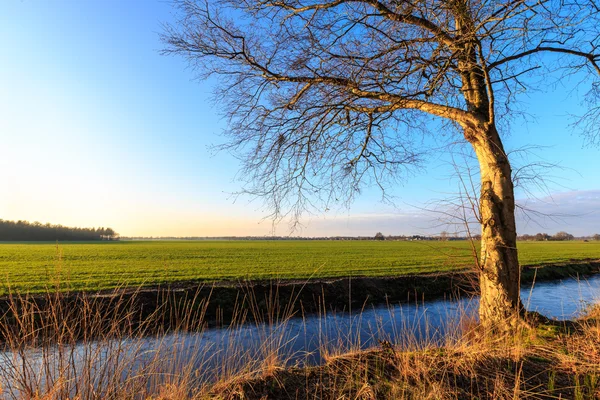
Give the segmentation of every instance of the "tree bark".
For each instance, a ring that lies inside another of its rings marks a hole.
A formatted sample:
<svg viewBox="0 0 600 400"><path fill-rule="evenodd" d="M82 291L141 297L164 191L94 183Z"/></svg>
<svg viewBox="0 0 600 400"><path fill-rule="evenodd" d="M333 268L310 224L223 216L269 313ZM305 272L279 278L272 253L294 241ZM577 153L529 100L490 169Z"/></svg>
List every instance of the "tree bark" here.
<svg viewBox="0 0 600 400"><path fill-rule="evenodd" d="M481 295L479 311L480 321L484 328L496 331L507 330L516 326L524 309L520 297L520 281L521 269L519 264L516 244L515 203L510 164L495 126L492 124L480 129L465 134L473 146L479 162L481 175L480 213L481 223L481 256L479 264L479 279Z"/></svg>

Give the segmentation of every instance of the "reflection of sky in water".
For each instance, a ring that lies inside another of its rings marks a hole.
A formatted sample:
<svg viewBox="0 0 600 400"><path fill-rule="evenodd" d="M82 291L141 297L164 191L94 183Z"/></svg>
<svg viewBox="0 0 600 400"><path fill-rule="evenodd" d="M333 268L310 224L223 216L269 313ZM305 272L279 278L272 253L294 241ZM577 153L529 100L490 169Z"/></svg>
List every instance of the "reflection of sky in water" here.
<svg viewBox="0 0 600 400"><path fill-rule="evenodd" d="M537 311L549 317L560 319L567 319L575 317L590 304L600 301L600 275L596 275L585 279L578 280L574 279L568 279L560 281L546 282L536 284L532 290L526 288L521 290L523 301L527 309Z"/></svg>
<svg viewBox="0 0 600 400"><path fill-rule="evenodd" d="M334 312L291 319L276 324L246 325L235 328L208 329L200 333L180 334L146 338L142 340L124 340L96 346L86 345L74 350L74 358L85 359L91 348L100 355L99 369L111 367L106 365L117 345L131 355L134 370L154 360L167 361L165 369L175 371L178 366L191 363L209 379L211 374L218 376L228 367L232 372L244 365L264 359L264 355L274 349L290 363L319 363L322 359L322 351L337 354L354 349L377 345L379 340L386 340L401 345L415 344L419 342L442 343L450 338L462 315L476 315L477 299L470 300L465 299L457 301L440 300L420 303L389 305L371 307L355 313ZM536 310L549 317L560 319L576 317L585 306L600 299L600 274L584 280L567 279L555 282L544 282L522 289L523 302L529 310ZM26 360L33 372L39 371L40 351L32 351ZM0 352L0 368L21 363L15 360L14 354Z"/></svg>

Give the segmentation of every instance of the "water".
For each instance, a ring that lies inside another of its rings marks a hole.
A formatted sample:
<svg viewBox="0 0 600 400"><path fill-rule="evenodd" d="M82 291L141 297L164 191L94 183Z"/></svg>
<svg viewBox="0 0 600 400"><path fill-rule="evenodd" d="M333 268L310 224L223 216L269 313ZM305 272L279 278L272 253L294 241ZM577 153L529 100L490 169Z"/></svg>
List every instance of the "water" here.
<svg viewBox="0 0 600 400"><path fill-rule="evenodd" d="M11 374L19 374L24 368L43 382L50 373L41 371L42 360L51 358L71 360L73 373L91 357L94 368L108 376L120 376L125 379L132 374L141 375L145 367L155 371L158 364L163 374L176 373L184 366L192 366L201 380L210 380L228 373L261 368L265 358L276 356L288 365L318 364L329 356L376 345L383 339L402 346L417 346L421 343L442 343L452 338L462 317L476 314L478 299L471 299L427 301L420 303L375 306L353 313L330 313L289 319L271 324L251 324L230 328L212 328L196 333L181 333L163 336L80 345L74 348L45 350L31 350L24 356L8 352L0 353L0 383L11 392L18 393L21 389L10 385ZM587 307L600 299L600 274L584 280L568 279L560 281L539 283L532 287L524 287L521 292L523 302L527 308L559 320L575 318ZM56 370L65 370L63 366L57 361ZM114 354L122 354L118 359Z"/></svg>
<svg viewBox="0 0 600 400"><path fill-rule="evenodd" d="M458 328L457 326L465 315L475 315L478 305L478 298L454 300L439 300L408 304L382 305L368 308L356 313L331 313L324 315L314 315L303 318L292 318L279 324L252 326L246 326L237 331L218 329L209 330L201 334L201 342L210 343L216 351L222 351L232 345L232 340L246 349L260 348L266 351L275 346L283 346L286 350L281 352L283 356L290 356L292 362L307 361L312 364L322 362L322 351L342 353L357 348L366 348L378 344L380 340L387 340L394 343L407 345L425 341L429 343L437 341L442 342ZM545 282L522 288L521 292L522 300L528 310L537 311L550 318L561 320L577 318L585 308L600 300L600 274L584 280L568 279L551 282ZM197 341L198 335L192 334L183 340Z"/></svg>

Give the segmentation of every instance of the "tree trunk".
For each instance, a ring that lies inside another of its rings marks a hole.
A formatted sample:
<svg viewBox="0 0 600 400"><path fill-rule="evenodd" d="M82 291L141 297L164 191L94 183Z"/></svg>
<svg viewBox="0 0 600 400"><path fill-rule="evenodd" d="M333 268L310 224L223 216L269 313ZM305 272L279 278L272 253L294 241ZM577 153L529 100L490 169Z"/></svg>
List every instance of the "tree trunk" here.
<svg viewBox="0 0 600 400"><path fill-rule="evenodd" d="M518 259L516 244L515 207L514 193L510 165L495 126L491 124L483 129L465 133L475 150L479 162L481 175L480 213L481 223L481 256L479 266L479 280L481 294L479 312L481 324L487 329L504 331L516 326L523 308L520 298L520 279L521 271Z"/></svg>

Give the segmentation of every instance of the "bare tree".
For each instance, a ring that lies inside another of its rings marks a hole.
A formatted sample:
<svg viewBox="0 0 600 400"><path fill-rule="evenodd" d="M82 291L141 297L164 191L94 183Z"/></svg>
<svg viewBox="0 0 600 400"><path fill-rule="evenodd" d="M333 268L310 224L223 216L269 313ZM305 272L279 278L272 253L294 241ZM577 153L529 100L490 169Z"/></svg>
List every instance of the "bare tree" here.
<svg viewBox="0 0 600 400"><path fill-rule="evenodd" d="M220 78L215 97L222 102L229 123L227 133L232 138L226 147L240 154L250 193L268 198L275 220L288 215L297 220L304 209L326 207L333 201L350 201L366 185L388 187L420 161L418 135L429 133L435 137L446 134L471 144L479 164L481 189L478 204L482 236L479 262L481 297L479 317L484 327L504 330L516 325L525 311L519 297L520 271L516 247L515 206L511 167L498 130L515 110L515 100L525 89L542 87L571 74L589 86L587 123L581 122L592 140L598 132L596 123L600 80L600 9L594 0L419 0L175 0L178 20L164 29L165 53L184 56L202 79L215 75Z"/></svg>

